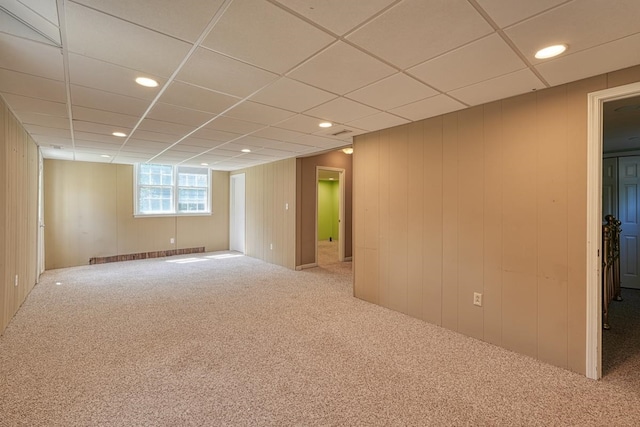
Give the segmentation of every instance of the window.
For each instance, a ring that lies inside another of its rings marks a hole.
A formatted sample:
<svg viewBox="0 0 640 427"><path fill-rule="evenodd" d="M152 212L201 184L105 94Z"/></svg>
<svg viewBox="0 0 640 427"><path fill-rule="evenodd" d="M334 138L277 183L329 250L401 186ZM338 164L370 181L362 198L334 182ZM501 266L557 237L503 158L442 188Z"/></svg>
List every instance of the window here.
<svg viewBox="0 0 640 427"><path fill-rule="evenodd" d="M135 200L135 215L175 215L210 214L210 170L206 168L150 164L137 164L135 170L136 181L134 186Z"/></svg>

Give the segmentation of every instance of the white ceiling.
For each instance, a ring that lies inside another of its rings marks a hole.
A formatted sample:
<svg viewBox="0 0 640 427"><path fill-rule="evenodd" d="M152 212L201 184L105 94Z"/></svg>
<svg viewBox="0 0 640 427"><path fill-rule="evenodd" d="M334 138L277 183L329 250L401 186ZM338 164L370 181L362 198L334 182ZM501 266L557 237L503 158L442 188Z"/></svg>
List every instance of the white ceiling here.
<svg viewBox="0 0 640 427"><path fill-rule="evenodd" d="M640 64L640 0L623 0L337 0L0 0L0 93L48 158L120 163L151 162L196 165L204 163L217 170L232 170L291 157L302 156L350 145L353 136L634 65ZM538 48L557 43L569 44L569 51L554 60L537 60L533 55ZM154 77L160 84L157 88L143 88L133 81L138 76ZM335 123L331 129L319 129L318 123L325 120ZM114 130L128 134L124 139L110 135Z"/></svg>

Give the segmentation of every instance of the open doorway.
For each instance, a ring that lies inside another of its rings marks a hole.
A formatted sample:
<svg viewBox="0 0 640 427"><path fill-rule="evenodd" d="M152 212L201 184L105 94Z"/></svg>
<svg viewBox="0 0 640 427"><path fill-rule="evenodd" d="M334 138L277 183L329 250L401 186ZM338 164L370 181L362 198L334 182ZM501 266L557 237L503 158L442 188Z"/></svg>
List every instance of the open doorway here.
<svg viewBox="0 0 640 427"><path fill-rule="evenodd" d="M229 250L245 253L245 173L230 175L230 198L229 245Z"/></svg>
<svg viewBox="0 0 640 427"><path fill-rule="evenodd" d="M602 259L601 254L603 187L603 112L605 103L640 96L640 82L591 93L588 97L588 142L587 165L587 302L586 315L587 319L586 344L586 368L587 378L598 379L602 377L603 369L602 357L603 353L602 308Z"/></svg>
<svg viewBox="0 0 640 427"><path fill-rule="evenodd" d="M317 188L316 209L316 262L319 266L337 263L345 261L344 216L344 169L317 166L316 171L316 184Z"/></svg>

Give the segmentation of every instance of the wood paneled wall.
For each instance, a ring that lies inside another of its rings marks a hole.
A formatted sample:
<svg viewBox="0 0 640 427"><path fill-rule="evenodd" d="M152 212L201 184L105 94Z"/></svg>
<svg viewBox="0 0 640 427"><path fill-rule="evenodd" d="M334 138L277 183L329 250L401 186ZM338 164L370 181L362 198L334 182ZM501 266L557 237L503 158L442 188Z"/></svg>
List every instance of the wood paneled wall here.
<svg viewBox="0 0 640 427"><path fill-rule="evenodd" d="M246 235L245 250L246 255L292 269L295 269L296 195L296 159L288 159L233 172L231 174L245 173L245 195Z"/></svg>
<svg viewBox="0 0 640 427"><path fill-rule="evenodd" d="M344 177L345 203L344 211L345 219L345 257L352 257L352 223L352 198L353 178L352 171L353 167L352 156L339 151L332 151L327 153L297 159L296 193L297 197L296 242L297 247L296 254L296 266L310 265L316 262L315 222L317 189L316 174L316 167L321 166L345 169Z"/></svg>
<svg viewBox="0 0 640 427"><path fill-rule="evenodd" d="M354 152L354 292L357 297L579 373L585 374L586 318L586 207L587 93L640 80L640 66L373 133L355 137ZM473 292L483 293L483 307L473 305Z"/></svg>
<svg viewBox="0 0 640 427"><path fill-rule="evenodd" d="M56 160L45 160L44 168L45 224L45 267L49 269L89 264L89 258L116 255L204 246L206 251L228 250L229 172L212 172L212 215L137 218L133 217L133 166L102 163L76 162ZM175 244L170 243L171 238L175 238Z"/></svg>
<svg viewBox="0 0 640 427"><path fill-rule="evenodd" d="M36 283L38 275L37 259L38 201L38 149L36 145L0 98L0 334L2 334L10 321ZM19 278L15 287L16 275Z"/></svg>

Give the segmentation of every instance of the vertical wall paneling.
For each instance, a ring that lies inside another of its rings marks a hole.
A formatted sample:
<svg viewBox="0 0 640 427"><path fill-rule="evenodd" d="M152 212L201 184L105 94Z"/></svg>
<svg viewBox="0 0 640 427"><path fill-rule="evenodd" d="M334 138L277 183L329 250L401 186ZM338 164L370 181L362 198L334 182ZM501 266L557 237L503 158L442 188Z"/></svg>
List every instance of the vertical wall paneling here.
<svg viewBox="0 0 640 427"><path fill-rule="evenodd" d="M389 199L391 190L390 167L389 159L391 146L390 141L390 130L384 130L373 135L380 138L377 140L378 150L379 194L371 196L378 198L378 207L379 211L378 216L379 229L377 231L379 236L378 251L379 261L376 267L379 276L378 291L381 306L389 307L390 283L390 269L388 260L390 259L390 242L391 238L389 225L391 209Z"/></svg>
<svg viewBox="0 0 640 427"><path fill-rule="evenodd" d="M587 93L637 81L640 77L639 66L436 117L355 137L355 147L361 152L377 149L379 159L372 164L379 172L378 192L363 191L370 167L361 157L353 168L357 203L353 206L357 248L365 248L361 235L366 207L378 203L378 233L368 233L367 245L378 248L379 304L580 373L586 373L586 277ZM357 255L354 261L356 290L366 285L363 281L372 279L357 273L368 261ZM422 234L421 273L414 258L416 248L415 229ZM483 293L483 307L473 306L473 292ZM422 283L421 303L413 306L417 283ZM416 142L422 126L422 147ZM414 182L422 173L422 185ZM421 219L413 215L421 211ZM421 274L421 281L412 280Z"/></svg>
<svg viewBox="0 0 640 427"><path fill-rule="evenodd" d="M484 120L484 232L483 307L484 339L488 342L498 345L502 345L502 248L503 234L502 225L503 199L502 188L504 180L503 173L502 103L496 102L483 106Z"/></svg>
<svg viewBox="0 0 640 427"><path fill-rule="evenodd" d="M369 302L378 303L369 299L373 292L369 289L372 285L366 279L365 272L368 265L365 256L365 225L366 209L364 205L365 199L366 171L364 170L368 156L367 152L379 149L375 140L375 134L364 135L360 143L354 144L353 163L354 173L360 174L364 178L357 181L354 186L353 195L353 200L354 212L358 214L354 217L354 232L353 236L354 240L353 255L353 260L360 260L357 264L354 261L354 295Z"/></svg>
<svg viewBox="0 0 640 427"><path fill-rule="evenodd" d="M296 223L296 187L295 183L296 175L296 159L288 159L233 172L234 173L245 173L245 202L247 230L246 237L246 255L292 269L295 269L296 251L296 239L295 235ZM288 202L289 209L285 209Z"/></svg>
<svg viewBox="0 0 640 427"><path fill-rule="evenodd" d="M423 175L424 181L422 197L423 201L423 263L423 319L437 325L442 325L442 310L443 226L443 210L441 201L443 200L443 148L442 131L443 121L441 116L431 119L425 120L423 126L423 136L424 140L423 153L423 160L424 164Z"/></svg>
<svg viewBox="0 0 640 427"><path fill-rule="evenodd" d="M364 169L365 178L363 188L364 194L364 227L362 231L364 235L364 247L365 267L363 272L365 282L367 283L365 300L379 303L379 276L377 272L379 261L378 239L379 221L379 199L377 195L379 191L380 183L379 166L379 143L375 144L371 144L369 149L364 149L364 156L360 164Z"/></svg>
<svg viewBox="0 0 640 427"><path fill-rule="evenodd" d="M536 175L538 194L537 220L538 228L537 266L538 288L538 324L537 353L539 359L563 367L568 367L567 339L568 329L567 308L569 296L567 288L568 282L568 262L567 258L568 246L566 226L569 220L567 213L567 165L568 161L567 140L567 120L566 85L537 93L538 126L537 145L537 168Z"/></svg>
<svg viewBox="0 0 640 427"><path fill-rule="evenodd" d="M567 213L570 220L567 224L568 258L568 292L570 296L567 309L568 323L568 363L569 369L579 372L585 372L586 354L586 292L585 288L586 278L586 270L584 266L586 257L586 217L587 145L587 94L606 88L606 76L599 76L567 85L567 150L570 154L568 158L567 175Z"/></svg>
<svg viewBox="0 0 640 427"><path fill-rule="evenodd" d="M443 244L442 251L443 255L442 280L442 326L457 331L458 327L458 207L459 199L458 195L459 187L458 179L459 175L458 168L458 114L449 114L444 116L442 121L443 127L443 179L442 216Z"/></svg>
<svg viewBox="0 0 640 427"><path fill-rule="evenodd" d="M484 293L483 279L484 261L484 166L483 162L484 146L483 111L482 106L460 111L458 123L458 271L458 327L460 332L479 339L483 339L483 308L473 304L474 293Z"/></svg>
<svg viewBox="0 0 640 427"><path fill-rule="evenodd" d="M408 196L407 203L407 223L408 227L407 246L407 257L408 279L407 295L408 299L407 312L411 316L424 319L423 296L423 279L424 275L423 254L424 210L425 200L421 197L414 197ZM408 126L408 148L407 187L408 195L423 194L424 190L424 164L423 160L424 152L424 122L418 121Z"/></svg>
<svg viewBox="0 0 640 427"><path fill-rule="evenodd" d="M391 208L389 214L389 277L393 279L389 281L389 308L400 312L407 313L408 305L408 265L407 261L408 249L408 179L408 126L399 126L389 130L390 138L393 142L389 152L390 173L389 186L390 184L389 203Z"/></svg>
<svg viewBox="0 0 640 427"><path fill-rule="evenodd" d="M503 164L504 177L503 188L504 201L503 208L503 291L502 298L503 328L502 333L503 345L507 348L533 357L537 357L537 256L537 204L536 161L537 155L536 94L532 93L503 101L503 135L504 139Z"/></svg>
<svg viewBox="0 0 640 427"><path fill-rule="evenodd" d="M38 204L38 148L0 98L0 334L2 334L12 318L36 283L38 275L37 256L37 237L38 226L37 222Z"/></svg>

